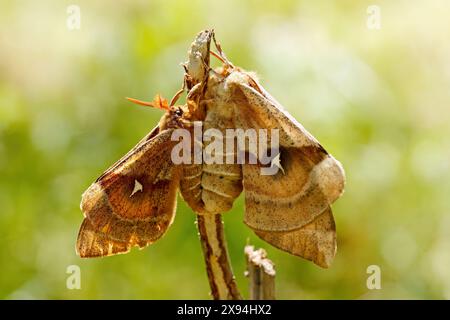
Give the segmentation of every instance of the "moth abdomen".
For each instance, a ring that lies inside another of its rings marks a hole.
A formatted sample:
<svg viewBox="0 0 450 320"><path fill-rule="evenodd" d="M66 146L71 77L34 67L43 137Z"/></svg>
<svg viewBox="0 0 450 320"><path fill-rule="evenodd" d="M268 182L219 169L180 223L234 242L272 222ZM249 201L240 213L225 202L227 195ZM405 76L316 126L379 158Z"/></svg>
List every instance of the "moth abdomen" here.
<svg viewBox="0 0 450 320"><path fill-rule="evenodd" d="M203 203L201 199L202 187L201 189L202 169L202 164L184 164L183 167L183 174L180 180L180 191L184 199L192 209L196 212L204 212L204 208Z"/></svg>
<svg viewBox="0 0 450 320"><path fill-rule="evenodd" d="M201 182L202 190L202 200L205 206L205 209L209 212L224 212L231 209L234 201L242 191L242 174L240 165L230 164L212 164L210 165L204 165L203 167L202 184Z"/></svg>

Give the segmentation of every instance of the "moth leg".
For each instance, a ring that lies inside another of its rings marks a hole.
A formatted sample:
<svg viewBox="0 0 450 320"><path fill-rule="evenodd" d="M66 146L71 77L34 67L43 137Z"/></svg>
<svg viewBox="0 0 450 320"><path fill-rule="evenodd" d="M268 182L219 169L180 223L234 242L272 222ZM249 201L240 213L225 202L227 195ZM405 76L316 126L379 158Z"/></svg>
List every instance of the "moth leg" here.
<svg viewBox="0 0 450 320"><path fill-rule="evenodd" d="M223 63L226 63L226 61L218 54L213 51L210 51L210 54L219 60Z"/></svg>
<svg viewBox="0 0 450 320"><path fill-rule="evenodd" d="M191 114L195 113L195 109L198 104L198 99L200 98L202 90L202 83L198 83L192 87L188 93L186 98L187 102L188 109Z"/></svg>
<svg viewBox="0 0 450 320"><path fill-rule="evenodd" d="M220 56L226 65L227 65L232 68L235 68L233 64L227 59L225 54L222 49L220 43L216 40L215 35L216 34L212 33L213 43L214 41L215 46L218 51Z"/></svg>
<svg viewBox="0 0 450 320"><path fill-rule="evenodd" d="M183 83L181 89L178 90L173 97L170 102L170 106L173 106L178 100L181 95L184 91L186 86L186 81L183 81Z"/></svg>
<svg viewBox="0 0 450 320"><path fill-rule="evenodd" d="M211 72L217 77L223 80L224 78L225 80L225 76L217 72L207 64L205 63L207 62L203 61L204 66L208 72L206 74L204 81L204 83L206 83L209 77L209 72ZM222 62L226 64L226 62L220 58L218 59L222 61ZM212 53L212 51L209 52Z"/></svg>
<svg viewBox="0 0 450 320"><path fill-rule="evenodd" d="M199 91L202 87L201 83L198 83L192 87L187 96L187 99L190 100L194 100L194 97L200 93Z"/></svg>

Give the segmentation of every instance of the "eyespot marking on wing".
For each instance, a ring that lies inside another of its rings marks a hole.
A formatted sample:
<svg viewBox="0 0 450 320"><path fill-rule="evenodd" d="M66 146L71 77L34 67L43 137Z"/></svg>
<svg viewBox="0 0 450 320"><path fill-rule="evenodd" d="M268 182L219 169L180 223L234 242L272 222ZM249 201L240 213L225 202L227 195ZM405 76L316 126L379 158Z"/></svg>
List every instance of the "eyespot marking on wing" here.
<svg viewBox="0 0 450 320"><path fill-rule="evenodd" d="M276 167L282 171L283 175L285 175L285 172L281 164L281 152L280 152L272 159L271 163L271 167L275 166Z"/></svg>
<svg viewBox="0 0 450 320"><path fill-rule="evenodd" d="M143 185L136 179L133 181L135 182L133 191L132 192L130 195L131 198L135 193L140 192L144 191L143 190Z"/></svg>

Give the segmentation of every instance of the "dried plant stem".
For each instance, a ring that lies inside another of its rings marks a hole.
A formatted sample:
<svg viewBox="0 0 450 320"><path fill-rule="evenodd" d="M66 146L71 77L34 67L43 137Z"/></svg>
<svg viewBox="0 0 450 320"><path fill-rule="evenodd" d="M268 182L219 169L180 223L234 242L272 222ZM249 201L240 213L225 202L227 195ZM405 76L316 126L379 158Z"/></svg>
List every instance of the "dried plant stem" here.
<svg viewBox="0 0 450 320"><path fill-rule="evenodd" d="M208 214L206 215L197 215L197 223L205 261L209 283L211 288L211 295L216 300L233 300L242 299L236 284L229 259L224 233L223 224L220 214Z"/></svg>
<svg viewBox="0 0 450 320"><path fill-rule="evenodd" d="M247 261L247 275L249 279L249 284L250 300L275 300L275 271L273 262L266 257L267 255L264 249L255 250L253 246L247 245L244 250Z"/></svg>

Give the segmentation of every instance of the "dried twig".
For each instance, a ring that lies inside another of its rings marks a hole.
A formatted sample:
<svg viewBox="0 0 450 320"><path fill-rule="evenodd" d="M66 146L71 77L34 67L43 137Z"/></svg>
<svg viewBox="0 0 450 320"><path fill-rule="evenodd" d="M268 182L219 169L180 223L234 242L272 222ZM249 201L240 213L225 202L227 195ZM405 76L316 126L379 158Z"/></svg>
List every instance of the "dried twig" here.
<svg viewBox="0 0 450 320"><path fill-rule="evenodd" d="M220 214L209 214L205 215L197 215L197 223L205 261L209 283L211 288L211 294L215 300L234 300L241 299L241 296L237 287L230 263L224 234L223 225Z"/></svg>
<svg viewBox="0 0 450 320"><path fill-rule="evenodd" d="M247 270L246 274L250 281L249 284L250 300L275 300L275 274L274 263L267 258L267 254L265 250L261 248L256 251L253 246L247 245L244 250L247 261Z"/></svg>

